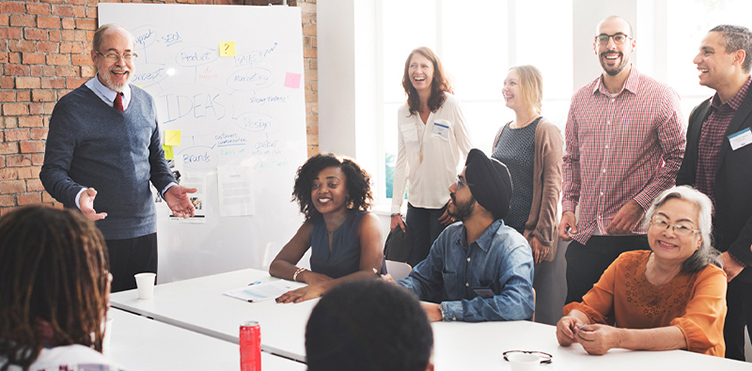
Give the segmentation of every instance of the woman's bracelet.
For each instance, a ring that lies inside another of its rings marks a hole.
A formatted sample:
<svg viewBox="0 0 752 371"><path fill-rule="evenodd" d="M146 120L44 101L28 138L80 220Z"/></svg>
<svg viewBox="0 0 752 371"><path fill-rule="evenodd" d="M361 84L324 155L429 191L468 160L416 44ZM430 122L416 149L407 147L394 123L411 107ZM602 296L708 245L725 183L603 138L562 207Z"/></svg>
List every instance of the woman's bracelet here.
<svg viewBox="0 0 752 371"><path fill-rule="evenodd" d="M307 270L306 269L306 268L299 267L294 273L292 279L297 282L297 276L301 273Z"/></svg>

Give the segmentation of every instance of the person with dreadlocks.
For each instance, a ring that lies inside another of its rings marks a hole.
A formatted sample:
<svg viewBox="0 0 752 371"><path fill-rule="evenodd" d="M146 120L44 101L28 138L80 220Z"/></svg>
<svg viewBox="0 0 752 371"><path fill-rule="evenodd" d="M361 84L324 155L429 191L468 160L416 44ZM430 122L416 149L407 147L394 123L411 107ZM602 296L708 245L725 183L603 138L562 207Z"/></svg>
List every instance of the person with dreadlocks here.
<svg viewBox="0 0 752 371"><path fill-rule="evenodd" d="M102 355L103 323L106 313L111 280L107 252L102 234L92 222L79 213L37 205L17 209L0 218L0 307L0 371L35 370L79 370L83 364L85 369L120 370Z"/></svg>

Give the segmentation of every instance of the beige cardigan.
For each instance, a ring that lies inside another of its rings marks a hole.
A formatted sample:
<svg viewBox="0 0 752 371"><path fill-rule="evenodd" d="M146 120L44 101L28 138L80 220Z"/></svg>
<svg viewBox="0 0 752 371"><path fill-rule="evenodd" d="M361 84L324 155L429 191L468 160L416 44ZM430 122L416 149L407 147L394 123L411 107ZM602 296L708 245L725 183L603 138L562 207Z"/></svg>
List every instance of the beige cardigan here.
<svg viewBox="0 0 752 371"><path fill-rule="evenodd" d="M529 240L533 235L543 244L550 248L549 252L545 259L552 262L556 253L558 241L557 233L558 223L558 208L562 185L562 174L563 140L560 130L543 116L537 126L535 134L535 148L533 174L533 196L530 213L525 225L524 236ZM491 149L491 154L498 143L502 131L507 125L503 125L497 133Z"/></svg>

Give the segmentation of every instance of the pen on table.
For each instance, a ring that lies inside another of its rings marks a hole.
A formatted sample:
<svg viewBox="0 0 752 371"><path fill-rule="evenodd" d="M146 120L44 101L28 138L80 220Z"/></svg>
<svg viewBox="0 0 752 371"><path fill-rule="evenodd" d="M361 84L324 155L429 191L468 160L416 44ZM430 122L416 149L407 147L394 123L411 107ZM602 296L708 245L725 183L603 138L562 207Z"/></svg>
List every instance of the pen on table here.
<svg viewBox="0 0 752 371"><path fill-rule="evenodd" d="M248 286L257 285L255 284L259 284L262 282L260 281L254 281L256 282L252 282L248 284Z"/></svg>

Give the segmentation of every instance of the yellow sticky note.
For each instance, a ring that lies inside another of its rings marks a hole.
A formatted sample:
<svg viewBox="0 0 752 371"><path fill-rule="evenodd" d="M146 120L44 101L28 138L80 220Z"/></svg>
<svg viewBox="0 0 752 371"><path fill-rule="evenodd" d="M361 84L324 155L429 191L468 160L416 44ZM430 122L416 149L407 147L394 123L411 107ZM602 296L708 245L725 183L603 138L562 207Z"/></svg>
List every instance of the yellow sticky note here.
<svg viewBox="0 0 752 371"><path fill-rule="evenodd" d="M165 143L163 144L170 146L180 146L181 144L181 131L179 130L166 130L165 133Z"/></svg>
<svg viewBox="0 0 752 371"><path fill-rule="evenodd" d="M165 154L165 158L166 160L170 160L174 159L173 147L168 145L163 145L163 149Z"/></svg>
<svg viewBox="0 0 752 371"><path fill-rule="evenodd" d="M235 56L235 48L234 41L228 41L226 42L220 42L219 45L219 53L220 57L231 57Z"/></svg>

